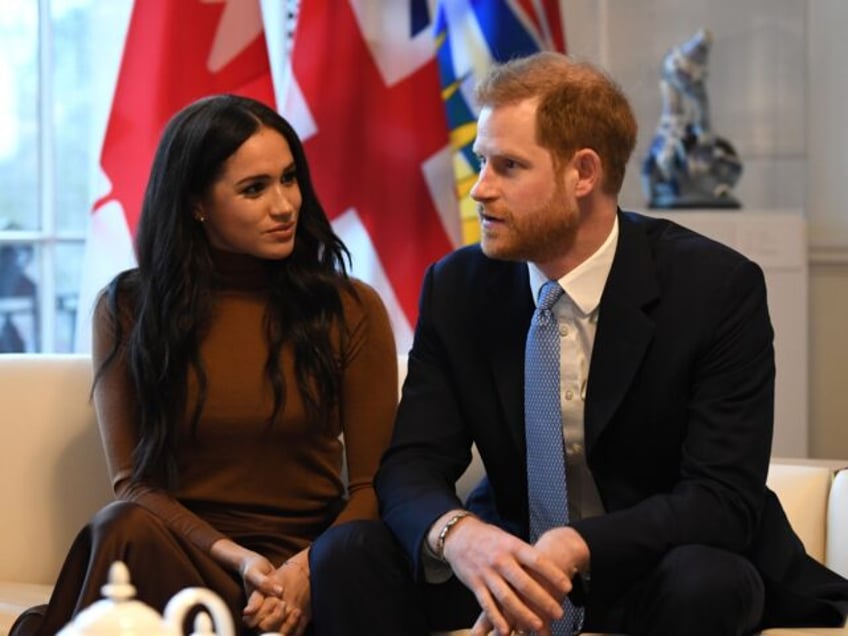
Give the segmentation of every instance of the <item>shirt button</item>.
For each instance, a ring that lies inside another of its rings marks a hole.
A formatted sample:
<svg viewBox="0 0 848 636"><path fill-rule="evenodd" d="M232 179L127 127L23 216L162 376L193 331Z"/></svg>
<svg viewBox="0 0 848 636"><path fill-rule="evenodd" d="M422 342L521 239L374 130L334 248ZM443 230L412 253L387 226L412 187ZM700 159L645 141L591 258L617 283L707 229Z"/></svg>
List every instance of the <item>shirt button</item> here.
<svg viewBox="0 0 848 636"><path fill-rule="evenodd" d="M568 335L569 331L568 326L566 325L560 325L559 330L560 335L564 337Z"/></svg>
<svg viewBox="0 0 848 636"><path fill-rule="evenodd" d="M565 399L569 401L573 399L573 393L571 390L567 390L565 393Z"/></svg>

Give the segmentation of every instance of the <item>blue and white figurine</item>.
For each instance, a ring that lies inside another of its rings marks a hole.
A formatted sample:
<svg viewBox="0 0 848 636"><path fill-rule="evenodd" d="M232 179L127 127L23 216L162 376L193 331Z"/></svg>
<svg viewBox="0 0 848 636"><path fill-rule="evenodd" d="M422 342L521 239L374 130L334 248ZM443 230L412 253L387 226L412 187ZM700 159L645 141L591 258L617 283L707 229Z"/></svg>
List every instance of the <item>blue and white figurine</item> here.
<svg viewBox="0 0 848 636"><path fill-rule="evenodd" d="M702 29L680 46L672 48L664 57L660 85L662 97L662 112L658 126L642 168L643 186L650 208L740 208L740 203L731 193L742 172L742 164L735 150L729 141L713 133L710 124L708 96L706 90L707 60L712 41L712 32Z"/></svg>

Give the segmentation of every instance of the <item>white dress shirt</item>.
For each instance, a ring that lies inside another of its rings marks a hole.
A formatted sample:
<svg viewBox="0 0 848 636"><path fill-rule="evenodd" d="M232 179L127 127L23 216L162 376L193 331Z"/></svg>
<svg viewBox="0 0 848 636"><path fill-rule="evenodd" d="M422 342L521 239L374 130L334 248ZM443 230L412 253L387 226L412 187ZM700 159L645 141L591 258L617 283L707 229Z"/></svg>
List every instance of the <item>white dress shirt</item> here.
<svg viewBox="0 0 848 636"><path fill-rule="evenodd" d="M572 521L604 513L604 509L595 483L586 461L584 425L584 407L601 297L614 259L619 231L617 217L611 232L601 247L590 257L558 281L564 292L552 309L557 318L560 337L560 391L566 459L566 477L569 501L569 519ZM548 278L530 262L528 268L531 291L535 303L540 289Z"/></svg>

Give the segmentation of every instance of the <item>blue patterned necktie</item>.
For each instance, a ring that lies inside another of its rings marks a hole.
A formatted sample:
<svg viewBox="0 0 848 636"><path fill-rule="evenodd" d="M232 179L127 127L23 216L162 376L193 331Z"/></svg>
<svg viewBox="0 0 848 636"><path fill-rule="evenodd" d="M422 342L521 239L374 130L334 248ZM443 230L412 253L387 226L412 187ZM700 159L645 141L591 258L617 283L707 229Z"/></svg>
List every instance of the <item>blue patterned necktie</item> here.
<svg viewBox="0 0 848 636"><path fill-rule="evenodd" d="M542 534L551 528L565 526L568 522L568 498L566 482L562 411L560 400L560 339L557 321L551 309L564 292L557 281L549 281L540 288L537 308L532 319L526 342L525 357L525 431L528 487L530 542L535 543ZM552 625L553 636L562 636L577 632L582 625L582 608L576 608L566 598L563 618Z"/></svg>

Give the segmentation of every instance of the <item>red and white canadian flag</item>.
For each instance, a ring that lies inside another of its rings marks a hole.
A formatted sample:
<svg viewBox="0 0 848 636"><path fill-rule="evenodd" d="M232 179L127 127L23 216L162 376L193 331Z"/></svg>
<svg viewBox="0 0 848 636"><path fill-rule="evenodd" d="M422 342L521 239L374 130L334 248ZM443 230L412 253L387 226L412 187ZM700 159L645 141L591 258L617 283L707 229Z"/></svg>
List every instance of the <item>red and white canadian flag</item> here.
<svg viewBox="0 0 848 636"><path fill-rule="evenodd" d="M143 194L157 143L166 121L181 108L205 95L226 92L247 95L274 106L274 91L265 38L259 0L139 0L134 4L101 156L101 166L108 184L108 192L95 202L89 225L84 262L77 323L76 350L87 351L90 347L90 321L92 306L97 293L117 272L135 265L132 241L138 222Z"/></svg>
<svg viewBox="0 0 848 636"><path fill-rule="evenodd" d="M452 189L453 175L447 123L441 96L433 30L412 28L416 3L405 0L341 0L332 2L302 1L287 78L291 85L281 88L283 112L303 138L316 191L334 227L353 254L353 274L375 286L388 307L399 351L405 352L410 345L421 281L426 267L461 243L457 200Z"/></svg>

